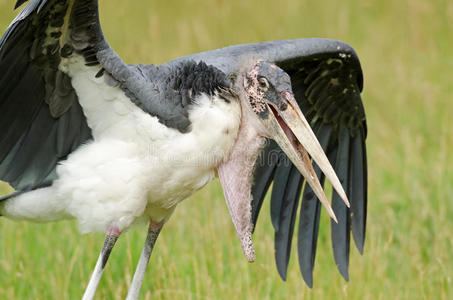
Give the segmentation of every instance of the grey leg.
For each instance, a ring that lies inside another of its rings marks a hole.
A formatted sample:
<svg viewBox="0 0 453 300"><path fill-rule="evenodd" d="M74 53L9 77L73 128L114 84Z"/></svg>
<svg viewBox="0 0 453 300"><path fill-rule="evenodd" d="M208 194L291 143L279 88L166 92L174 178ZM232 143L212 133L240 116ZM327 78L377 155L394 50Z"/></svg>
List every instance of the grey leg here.
<svg viewBox="0 0 453 300"><path fill-rule="evenodd" d="M87 287L83 296L82 300L89 300L93 299L95 293L101 277L106 264L113 247L115 244L121 232L115 227L110 227L107 232L102 249L93 272Z"/></svg>
<svg viewBox="0 0 453 300"><path fill-rule="evenodd" d="M163 225L163 222L159 223L155 223L151 221L150 223L148 232L145 244L143 249L135 272L131 285L127 295L126 300L134 300L138 299L139 294L149 260L152 251L155 243Z"/></svg>

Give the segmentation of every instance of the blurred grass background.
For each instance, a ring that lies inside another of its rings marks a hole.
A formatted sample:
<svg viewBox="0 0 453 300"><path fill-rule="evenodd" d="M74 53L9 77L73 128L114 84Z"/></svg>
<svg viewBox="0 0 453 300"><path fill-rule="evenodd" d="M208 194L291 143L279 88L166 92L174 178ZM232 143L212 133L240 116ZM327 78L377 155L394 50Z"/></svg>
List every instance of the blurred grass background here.
<svg viewBox="0 0 453 300"><path fill-rule="evenodd" d="M370 0L360 1L242 0L188 1L167 0L111 1L100 1L103 29L112 47L129 63L162 63L179 56L233 44L305 37L325 37L344 40L355 48L361 59L365 81L363 96L368 120L369 193L367 239L363 258L352 248L349 284L340 277L333 261L327 215L323 212L315 273L314 289L304 286L298 267L296 254L291 258L287 283L281 281L274 265L273 238L268 206L264 208L254 237L258 261L249 265L243 256L227 211L219 183L214 182L180 205L160 236L152 257L141 295L143 299L426 299L453 299L453 156L449 153L453 147L453 0ZM103 234L80 235L74 221L40 225L0 219L0 299L76 299L81 297L102 245ZM112 254L97 294L97 299L124 299L145 238L146 226L137 226L122 236ZM0 28L5 29L14 16L12 0L0 0Z"/></svg>

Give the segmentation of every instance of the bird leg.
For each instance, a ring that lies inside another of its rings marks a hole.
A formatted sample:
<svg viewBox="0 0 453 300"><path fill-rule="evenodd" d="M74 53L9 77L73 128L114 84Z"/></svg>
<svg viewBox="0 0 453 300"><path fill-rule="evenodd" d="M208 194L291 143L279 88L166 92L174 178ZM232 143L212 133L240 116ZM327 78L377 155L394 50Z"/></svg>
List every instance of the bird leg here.
<svg viewBox="0 0 453 300"><path fill-rule="evenodd" d="M134 275L130 288L127 295L126 300L133 300L138 299L139 294L149 260L152 251L155 243L164 223L164 222L157 223L150 221L147 237Z"/></svg>
<svg viewBox="0 0 453 300"><path fill-rule="evenodd" d="M89 300L93 299L95 293L101 277L106 264L113 247L115 244L120 234L119 228L113 226L108 228L104 242L103 246L98 259L87 287L83 296L82 300Z"/></svg>

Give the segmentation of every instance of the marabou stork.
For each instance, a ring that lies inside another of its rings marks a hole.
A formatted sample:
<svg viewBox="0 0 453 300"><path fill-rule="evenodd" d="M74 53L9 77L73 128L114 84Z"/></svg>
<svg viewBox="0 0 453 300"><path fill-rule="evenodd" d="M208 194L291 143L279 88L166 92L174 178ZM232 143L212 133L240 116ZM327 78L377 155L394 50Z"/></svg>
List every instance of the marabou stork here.
<svg viewBox="0 0 453 300"><path fill-rule="evenodd" d="M101 32L97 0L30 0L7 29L0 42L0 179L10 183L16 191L0 198L0 214L11 219L25 219L38 222L75 218L82 232L102 231L107 233L104 244L83 299L93 297L111 250L120 234L142 216L150 222L148 234L127 299L137 298L152 248L161 229L179 203L218 175L230 213L246 258L252 262L255 258L251 236L264 197L272 181L271 216L275 232L275 253L278 271L285 279L300 194L302 194L298 239L299 262L305 282L311 287L321 202L332 218L332 237L335 261L344 278L348 280L349 242L351 230L359 251L363 251L367 202L366 135L365 113L360 96L363 80L359 61L353 49L342 42L324 39L300 39L233 46L177 59L162 65L126 65L110 47ZM334 186L331 207L323 191L325 176ZM17 0L16 7L28 1Z"/></svg>

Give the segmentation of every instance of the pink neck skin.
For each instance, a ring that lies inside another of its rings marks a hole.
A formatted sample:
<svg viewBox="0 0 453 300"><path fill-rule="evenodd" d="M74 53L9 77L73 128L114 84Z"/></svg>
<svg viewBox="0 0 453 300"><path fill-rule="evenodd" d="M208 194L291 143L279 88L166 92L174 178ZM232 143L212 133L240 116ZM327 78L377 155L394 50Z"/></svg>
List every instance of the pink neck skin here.
<svg viewBox="0 0 453 300"><path fill-rule="evenodd" d="M238 136L228 160L221 163L218 167L218 175L221 182L228 207L245 255L249 262L255 261L255 253L253 247L251 236L252 232L251 213L251 194L252 178L255 162L260 151L263 146L264 138L260 136L255 129L256 127L251 124L254 120L250 116L250 112L243 109L240 128L238 134Z"/></svg>

